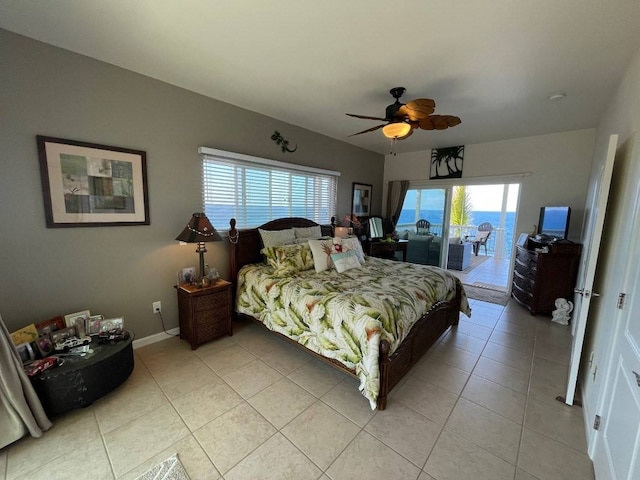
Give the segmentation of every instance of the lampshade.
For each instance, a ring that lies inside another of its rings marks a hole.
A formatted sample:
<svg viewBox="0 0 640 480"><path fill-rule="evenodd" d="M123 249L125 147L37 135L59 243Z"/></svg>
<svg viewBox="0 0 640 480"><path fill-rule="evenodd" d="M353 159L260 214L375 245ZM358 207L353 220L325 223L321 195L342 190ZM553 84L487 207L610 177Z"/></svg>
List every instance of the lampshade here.
<svg viewBox="0 0 640 480"><path fill-rule="evenodd" d="M204 244L205 242L222 241L220 236L213 227L204 213L193 213L192 217L182 232L175 239L187 243L198 243L196 251L199 255L199 269L200 271L199 282L202 283L205 273L204 253L207 251Z"/></svg>
<svg viewBox="0 0 640 480"><path fill-rule="evenodd" d="M408 135L411 130L411 126L407 123L403 122L396 122L385 125L382 129L384 135L388 138L402 138L407 135Z"/></svg>
<svg viewBox="0 0 640 480"><path fill-rule="evenodd" d="M351 228L349 227L344 227L338 226L340 227L335 227L335 237L345 238L349 237L350 232Z"/></svg>
<svg viewBox="0 0 640 480"><path fill-rule="evenodd" d="M192 217L181 233L175 239L187 243L194 243L218 241L222 240L220 236L212 225L204 213L193 213Z"/></svg>

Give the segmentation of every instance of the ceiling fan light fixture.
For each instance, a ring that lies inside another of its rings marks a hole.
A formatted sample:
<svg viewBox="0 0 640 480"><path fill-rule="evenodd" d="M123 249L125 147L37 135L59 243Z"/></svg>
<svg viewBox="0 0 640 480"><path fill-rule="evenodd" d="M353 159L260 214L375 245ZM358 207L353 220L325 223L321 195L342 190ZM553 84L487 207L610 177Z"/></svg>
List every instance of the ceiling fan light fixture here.
<svg viewBox="0 0 640 480"><path fill-rule="evenodd" d="M394 139L400 139L408 135L411 131L411 127L408 123L402 122L395 122L385 125L382 129L383 133L387 138Z"/></svg>

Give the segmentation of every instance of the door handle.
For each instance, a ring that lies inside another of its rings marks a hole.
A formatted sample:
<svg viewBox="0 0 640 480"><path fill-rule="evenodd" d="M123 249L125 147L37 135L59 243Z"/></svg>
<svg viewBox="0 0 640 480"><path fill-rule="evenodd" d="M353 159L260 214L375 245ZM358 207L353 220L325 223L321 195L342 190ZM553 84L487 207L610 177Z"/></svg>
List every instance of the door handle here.
<svg viewBox="0 0 640 480"><path fill-rule="evenodd" d="M635 375L636 379L636 381L639 388L640 386L640 375L634 371L631 372Z"/></svg>
<svg viewBox="0 0 640 480"><path fill-rule="evenodd" d="M585 298L594 297L598 297L601 295L598 293L583 289L574 289L574 293L579 294L585 297Z"/></svg>

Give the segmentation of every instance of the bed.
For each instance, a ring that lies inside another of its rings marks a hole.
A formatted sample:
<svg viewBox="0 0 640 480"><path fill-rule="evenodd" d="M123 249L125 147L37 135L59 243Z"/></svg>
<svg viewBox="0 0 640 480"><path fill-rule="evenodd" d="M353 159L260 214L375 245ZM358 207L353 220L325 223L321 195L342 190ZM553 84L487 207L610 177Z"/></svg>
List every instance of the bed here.
<svg viewBox="0 0 640 480"><path fill-rule="evenodd" d="M331 237L332 225L320 225L305 218L284 218L271 221L257 228L237 230L235 219L231 219L229 232L230 278L235 285L234 302L236 316L249 318L311 354L359 379L361 392L370 402L373 409L385 410L388 394L437 339L451 326L457 325L460 311L470 315L470 310L462 285L456 277L439 268L367 257L362 267L338 274L334 268L318 273L313 269L269 278L269 266L265 264L260 231L280 231L292 228L320 227L321 235ZM347 324L345 309L355 315L354 324Z"/></svg>

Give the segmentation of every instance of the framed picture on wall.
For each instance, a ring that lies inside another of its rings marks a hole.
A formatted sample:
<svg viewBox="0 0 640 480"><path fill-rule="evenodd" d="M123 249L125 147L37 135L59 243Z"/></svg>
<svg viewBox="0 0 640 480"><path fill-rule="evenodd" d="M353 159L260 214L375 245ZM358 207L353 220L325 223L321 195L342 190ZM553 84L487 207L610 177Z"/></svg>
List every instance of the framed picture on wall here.
<svg viewBox="0 0 640 480"><path fill-rule="evenodd" d="M351 213L357 216L371 216L371 211L372 185L368 184L356 183L354 181L352 191L352 202Z"/></svg>
<svg viewBox="0 0 640 480"><path fill-rule="evenodd" d="M146 165L146 152L123 148L43 136L37 136L46 222L48 228L61 227L150 225L148 201Z"/></svg>
<svg viewBox="0 0 640 480"><path fill-rule="evenodd" d="M432 150L431 155L429 178L434 179L462 178L464 154L465 147L463 146L458 146L435 149Z"/></svg>

